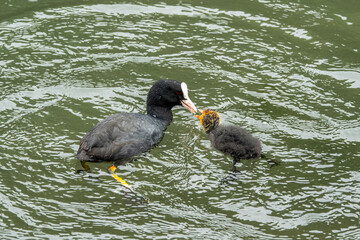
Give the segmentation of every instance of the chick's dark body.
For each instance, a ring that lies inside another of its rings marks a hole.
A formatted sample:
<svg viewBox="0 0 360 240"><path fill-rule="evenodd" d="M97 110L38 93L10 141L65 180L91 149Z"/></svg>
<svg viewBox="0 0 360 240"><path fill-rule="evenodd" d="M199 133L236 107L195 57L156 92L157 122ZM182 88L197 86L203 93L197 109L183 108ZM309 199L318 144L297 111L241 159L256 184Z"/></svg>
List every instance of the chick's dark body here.
<svg viewBox="0 0 360 240"><path fill-rule="evenodd" d="M261 142L244 129L234 125L219 125L208 133L211 142L214 148L234 158L234 161L237 162L241 159L255 159L260 157L261 153Z"/></svg>

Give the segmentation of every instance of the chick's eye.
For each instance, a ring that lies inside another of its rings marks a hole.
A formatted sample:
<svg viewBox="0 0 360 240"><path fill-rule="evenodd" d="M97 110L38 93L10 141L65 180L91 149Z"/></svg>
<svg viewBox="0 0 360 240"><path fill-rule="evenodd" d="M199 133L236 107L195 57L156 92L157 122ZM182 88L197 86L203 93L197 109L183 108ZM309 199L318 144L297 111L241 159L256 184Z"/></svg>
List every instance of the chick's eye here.
<svg viewBox="0 0 360 240"><path fill-rule="evenodd" d="M176 91L175 94L178 95L181 93L178 91Z"/></svg>

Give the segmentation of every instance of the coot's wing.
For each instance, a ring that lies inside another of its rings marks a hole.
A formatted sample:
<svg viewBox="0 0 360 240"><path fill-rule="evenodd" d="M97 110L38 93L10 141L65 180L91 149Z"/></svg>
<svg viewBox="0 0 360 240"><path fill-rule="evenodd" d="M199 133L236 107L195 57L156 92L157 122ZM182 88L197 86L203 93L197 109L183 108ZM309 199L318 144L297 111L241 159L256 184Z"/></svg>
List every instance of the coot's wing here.
<svg viewBox="0 0 360 240"><path fill-rule="evenodd" d="M81 160L86 160L90 161L103 160L112 161L130 158L136 155L148 150L161 138L163 129L149 116L147 115L131 113L118 113L98 123L90 132L86 134L82 140L78 151L77 158Z"/></svg>

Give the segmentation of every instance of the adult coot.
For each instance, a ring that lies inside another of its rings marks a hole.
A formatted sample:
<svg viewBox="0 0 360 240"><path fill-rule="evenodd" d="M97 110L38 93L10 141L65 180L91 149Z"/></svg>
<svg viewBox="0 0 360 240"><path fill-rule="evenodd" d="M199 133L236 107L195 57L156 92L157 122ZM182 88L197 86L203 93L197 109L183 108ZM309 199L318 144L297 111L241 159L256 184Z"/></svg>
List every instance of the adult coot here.
<svg viewBox="0 0 360 240"><path fill-rule="evenodd" d="M85 162L111 161L115 161L117 165L122 163L139 154L149 150L153 146L161 139L167 126L171 123L173 116L171 109L177 105L181 105L193 113L197 111L195 106L188 96L188 89L186 83L173 80L159 80L151 87L147 96L147 114L133 113L117 113L101 121L86 134L81 141L76 157L80 160L85 170L90 170ZM112 174L117 167L113 166L109 168Z"/></svg>
<svg viewBox="0 0 360 240"><path fill-rule="evenodd" d="M208 134L213 147L217 149L227 155L233 157L233 170L236 171L235 164L241 160L239 159L255 159L261 157L261 142L244 129L234 125L221 125L221 119L219 113L213 110L206 110L202 111L202 115L196 115L200 122L200 125L202 125L204 132Z"/></svg>

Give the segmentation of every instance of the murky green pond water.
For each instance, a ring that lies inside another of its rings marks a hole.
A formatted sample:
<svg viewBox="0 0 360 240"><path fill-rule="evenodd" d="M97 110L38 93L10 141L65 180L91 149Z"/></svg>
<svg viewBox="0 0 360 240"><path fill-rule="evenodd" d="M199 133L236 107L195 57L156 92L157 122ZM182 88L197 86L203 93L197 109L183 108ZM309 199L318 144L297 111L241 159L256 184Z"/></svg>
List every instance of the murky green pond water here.
<svg viewBox="0 0 360 240"><path fill-rule="evenodd" d="M254 1L207 1L196 3L192 1L143 2L106 1L1 0L0 7L0 239L360 239L360 90L360 1ZM241 125L262 140L264 153L283 164L271 168L264 159L240 163L241 174L236 181L221 185L220 181L231 171L231 159L214 150L193 116L183 108L174 108L174 119L160 144L149 153L139 156L136 161L124 166L116 172L128 181L138 193L150 198L148 205L122 187L107 172L108 163L91 164L92 174L75 173L81 166L74 156L81 138L97 122L116 112L144 112L146 94L151 85L161 77L187 82L190 90L190 96L199 108L209 107L219 110L225 122Z"/></svg>

